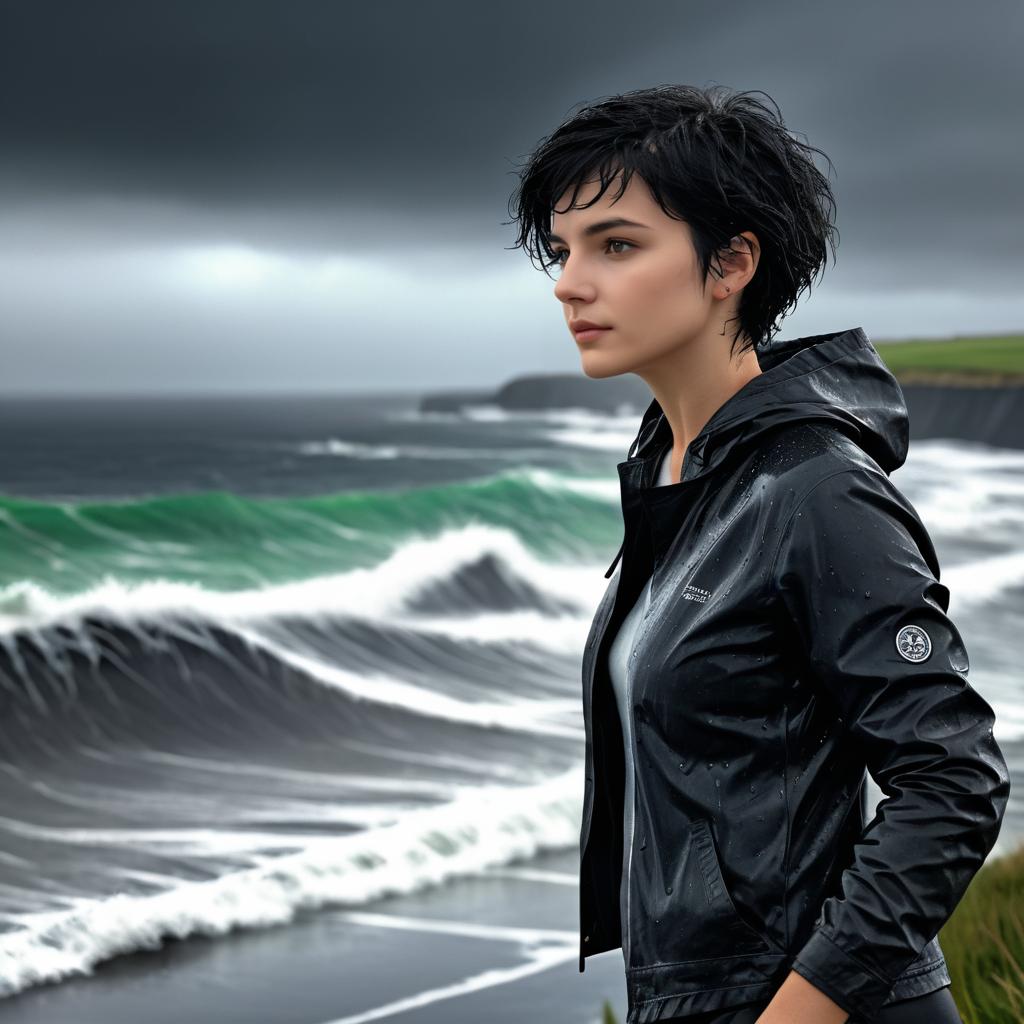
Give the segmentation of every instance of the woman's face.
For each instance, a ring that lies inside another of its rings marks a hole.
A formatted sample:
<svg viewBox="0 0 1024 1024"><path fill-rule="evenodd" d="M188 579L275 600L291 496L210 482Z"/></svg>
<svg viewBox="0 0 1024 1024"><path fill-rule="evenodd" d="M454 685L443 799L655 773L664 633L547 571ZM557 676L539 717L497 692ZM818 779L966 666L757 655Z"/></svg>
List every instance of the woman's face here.
<svg viewBox="0 0 1024 1024"><path fill-rule="evenodd" d="M715 276L701 294L701 272L688 224L665 214L638 173L633 175L621 198L611 202L619 183L614 181L598 202L587 208L566 210L571 198L571 188L556 203L551 222L552 247L559 262L553 272L559 277L553 293L562 304L566 320L580 350L583 372L590 378L603 378L651 367L695 338L722 331L722 305L715 300L728 294ZM590 337L578 338L570 322L580 318L610 328ZM624 218L643 226L619 225L587 235L586 229L612 219ZM595 180L582 186L576 204L586 203L600 188Z"/></svg>

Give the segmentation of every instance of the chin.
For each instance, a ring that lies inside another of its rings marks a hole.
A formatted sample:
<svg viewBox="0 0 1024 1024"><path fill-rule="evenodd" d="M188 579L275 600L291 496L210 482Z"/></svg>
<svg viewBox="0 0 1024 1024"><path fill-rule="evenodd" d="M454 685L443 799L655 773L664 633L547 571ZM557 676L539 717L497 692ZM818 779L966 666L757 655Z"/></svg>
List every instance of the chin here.
<svg viewBox="0 0 1024 1024"><path fill-rule="evenodd" d="M581 368L584 375L591 379L604 379L617 376L630 372L627 368L612 366L603 366L596 362L583 359L581 363Z"/></svg>

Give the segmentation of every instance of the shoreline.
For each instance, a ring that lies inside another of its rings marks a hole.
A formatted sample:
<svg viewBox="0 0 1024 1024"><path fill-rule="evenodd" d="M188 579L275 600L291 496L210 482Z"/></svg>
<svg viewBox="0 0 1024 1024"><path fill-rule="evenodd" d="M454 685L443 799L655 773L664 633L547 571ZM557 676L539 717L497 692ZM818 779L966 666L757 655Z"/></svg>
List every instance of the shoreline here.
<svg viewBox="0 0 1024 1024"><path fill-rule="evenodd" d="M248 1024L358 1024L390 1019L408 1024L520 1024L525 1018L574 1024L598 1024L602 1002L608 999L620 1021L626 1017L625 977L620 949L588 958L585 973L578 972L578 849L567 850L546 851L475 876L459 878L409 894L387 897L356 907L327 907L298 912L292 921L275 927L243 929L219 937L193 936L163 941L159 948L121 955L97 964L91 974L38 985L0 1000L0 1024L161 1024L195 1021L244 1021Z"/></svg>

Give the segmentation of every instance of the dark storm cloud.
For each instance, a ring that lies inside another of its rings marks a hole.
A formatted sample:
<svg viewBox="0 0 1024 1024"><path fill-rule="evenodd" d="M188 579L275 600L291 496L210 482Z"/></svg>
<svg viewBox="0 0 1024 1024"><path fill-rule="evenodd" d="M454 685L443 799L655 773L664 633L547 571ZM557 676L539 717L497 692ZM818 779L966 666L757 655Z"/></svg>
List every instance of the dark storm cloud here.
<svg viewBox="0 0 1024 1024"><path fill-rule="evenodd" d="M259 200L310 206L344 199L437 217L447 204L473 204L493 200L494 177L500 178L507 154L537 133L536 111L543 110L559 78L568 78L581 59L548 42L529 41L535 29L543 38L560 18L543 5L513 9L529 23L516 28L497 9L470 3L357 5L338 2L99 2L7 5L0 40L0 89L9 174L23 188L116 189L120 195L157 194L235 205ZM611 39L597 42L597 53L610 48Z"/></svg>
<svg viewBox="0 0 1024 1024"><path fill-rule="evenodd" d="M0 261L18 268L18 283L0 284L8 324L30 323L33 339L46 334L44 311L19 304L19 294L46 294L48 281L31 282L24 255L58 253L63 260L126 246L232 243L285 254L343 253L346 258L447 260L454 274L490 264L497 273L527 260L506 250L515 235L506 211L517 163L578 104L632 88L672 81L766 90L780 105L789 128L831 157L841 236L837 259L844 287L899 299L916 289L960 291L963 303L982 303L996 320L1019 309L1019 183L1024 177L1019 105L1024 86L1018 50L1024 11L1018 0L968 5L920 0L852 4L663 2L562 4L529 0L513 4L210 0L0 1ZM516 356L537 368L572 369L576 355L541 341ZM103 338L103 303L92 303L92 333ZM502 297L477 294L473 299L492 315ZM961 303L961 321L978 319ZM69 310L79 300L68 283Z"/></svg>
<svg viewBox="0 0 1024 1024"><path fill-rule="evenodd" d="M1019 211L1015 193L1024 168L1018 106L1024 84L1018 50L1024 7L1017 1L981 4L919 2L812 5L804 3L660 4L434 3L254 2L250 0L91 0L87 2L5 2L0 33L0 108L7 189L94 190L185 198L229 207L269 202L287 207L358 203L393 215L443 221L452 216L477 232L493 229L496 195L511 186L510 167L578 101L656 81L719 81L737 88L766 88L780 103L788 122L836 160L843 198L881 227L900 223L934 201L952 232L981 219L1001 247L1010 242L1000 201Z"/></svg>

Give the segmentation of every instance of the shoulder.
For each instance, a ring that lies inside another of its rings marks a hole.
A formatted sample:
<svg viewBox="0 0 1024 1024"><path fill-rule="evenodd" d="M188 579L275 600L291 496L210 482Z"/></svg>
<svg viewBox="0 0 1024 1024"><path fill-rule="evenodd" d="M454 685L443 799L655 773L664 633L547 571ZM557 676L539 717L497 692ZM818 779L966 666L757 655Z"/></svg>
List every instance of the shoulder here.
<svg viewBox="0 0 1024 1024"><path fill-rule="evenodd" d="M919 563L937 576L939 570L938 561L930 535L912 502L870 456L844 435L805 424L803 456L777 478L776 544L771 563L774 568L782 551L796 549L807 555L816 551L831 561L853 565L866 558L882 557Z"/></svg>
<svg viewBox="0 0 1024 1024"><path fill-rule="evenodd" d="M785 520L815 492L819 498L830 491L851 484L853 475L869 474L896 489L882 469L857 443L841 431L820 422L810 421L786 425L773 432L759 452L758 467L769 479L772 500L776 503L777 516Z"/></svg>

